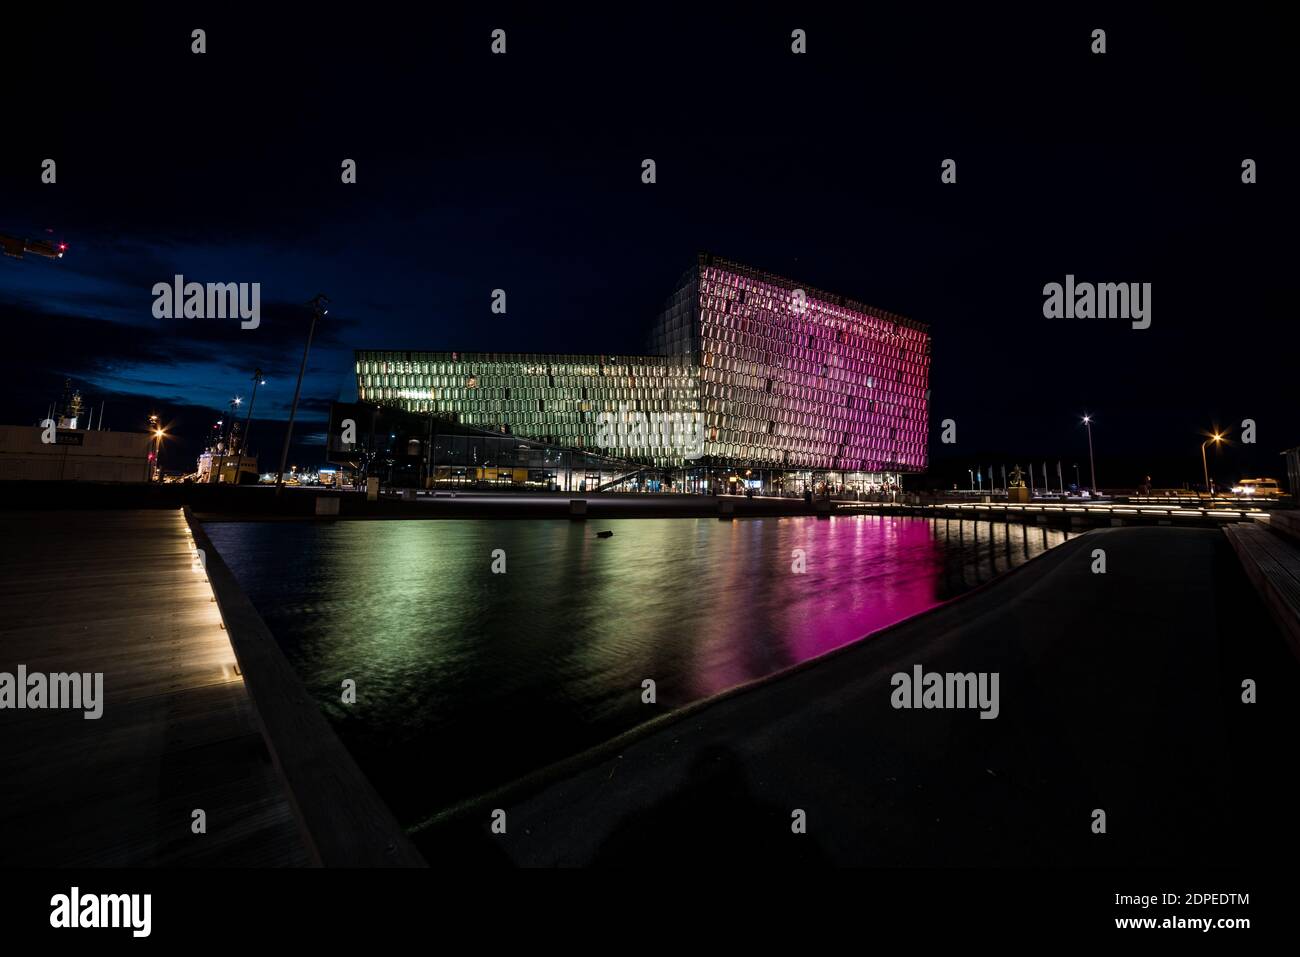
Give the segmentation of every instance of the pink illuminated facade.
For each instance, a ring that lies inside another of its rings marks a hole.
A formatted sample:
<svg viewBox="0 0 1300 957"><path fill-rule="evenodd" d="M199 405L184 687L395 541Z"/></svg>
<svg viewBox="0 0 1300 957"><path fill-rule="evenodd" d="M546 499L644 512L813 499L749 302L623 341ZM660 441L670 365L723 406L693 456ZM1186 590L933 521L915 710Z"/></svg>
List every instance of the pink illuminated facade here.
<svg viewBox="0 0 1300 957"><path fill-rule="evenodd" d="M930 337L924 324L727 261L702 254L698 264L686 274L651 334L651 352L691 356L698 369L707 456L722 464L754 464L778 468L900 473L924 471L927 463Z"/></svg>
<svg viewBox="0 0 1300 957"><path fill-rule="evenodd" d="M720 466L724 468L869 474L882 486L904 473L924 471L927 464L930 337L924 324L704 253L682 279L651 329L648 357L358 351L358 398L453 419L472 426L667 467Z"/></svg>

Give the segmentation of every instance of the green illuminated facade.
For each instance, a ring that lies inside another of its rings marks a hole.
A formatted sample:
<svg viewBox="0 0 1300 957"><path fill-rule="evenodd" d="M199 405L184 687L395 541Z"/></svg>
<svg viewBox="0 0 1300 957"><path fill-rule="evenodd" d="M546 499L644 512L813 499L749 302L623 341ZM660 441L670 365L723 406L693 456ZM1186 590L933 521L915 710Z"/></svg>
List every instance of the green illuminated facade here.
<svg viewBox="0 0 1300 957"><path fill-rule="evenodd" d="M667 466L678 465L691 449L672 445L674 438L688 436L693 424L702 431L697 371L686 357L452 353L357 352L358 400L432 414L488 431L507 432L562 447L605 452L627 460ZM619 429L619 416L627 428Z"/></svg>

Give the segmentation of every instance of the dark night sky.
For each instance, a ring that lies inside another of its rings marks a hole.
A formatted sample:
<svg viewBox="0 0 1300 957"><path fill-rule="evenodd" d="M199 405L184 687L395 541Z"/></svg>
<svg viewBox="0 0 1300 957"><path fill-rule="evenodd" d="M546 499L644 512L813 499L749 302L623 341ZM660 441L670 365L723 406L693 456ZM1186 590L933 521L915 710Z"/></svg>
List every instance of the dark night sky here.
<svg viewBox="0 0 1300 957"><path fill-rule="evenodd" d="M690 6L598 12L498 8L377 16L320 9L282 21L271 13L59 13L29 25L9 21L0 41L6 77L0 160L0 232L61 238L71 245L64 261L0 259L0 311L8 357L0 394L0 422L35 422L70 376L116 429L136 428L155 405L181 438L175 458L189 457L232 393L246 395L253 365L266 370L253 442L269 465L287 416L312 294L324 291L333 301L312 353L294 460L320 461L324 410L332 398L353 399L352 348L620 353L642 351L646 326L696 252L703 249L928 322L934 337L932 443L935 481L952 481L973 463L1087 462L1079 412L1094 413L1100 483L1131 486L1146 472L1162 487L1200 480L1199 431L1257 420L1258 445L1233 445L1216 462L1220 480L1282 472L1278 451L1300 443L1295 401L1295 193L1294 104L1287 101L1288 32L1264 13L1218 18L1089 11L888 12L754 13L750 6ZM1152 328L1140 331L1119 320L1044 320L1041 287L1069 273L1083 280L1152 282ZM195 281L262 283L262 327L242 332L235 321L153 319L151 287L178 272ZM957 420L958 446L939 446L937 422ZM488 53L492 28L508 30L508 55ZM808 30L809 54L790 54L791 28ZM190 54L190 29L208 30L208 54ZM358 160L358 184L339 183L342 158ZM491 289L507 290L508 315L489 313ZM958 160L958 185L938 181L943 158ZM58 160L58 184L40 184L40 161ZM1240 183L1242 158L1258 161L1259 184ZM1091 29L1107 29L1108 53L1089 53ZM659 182L641 184L640 161L655 158Z"/></svg>

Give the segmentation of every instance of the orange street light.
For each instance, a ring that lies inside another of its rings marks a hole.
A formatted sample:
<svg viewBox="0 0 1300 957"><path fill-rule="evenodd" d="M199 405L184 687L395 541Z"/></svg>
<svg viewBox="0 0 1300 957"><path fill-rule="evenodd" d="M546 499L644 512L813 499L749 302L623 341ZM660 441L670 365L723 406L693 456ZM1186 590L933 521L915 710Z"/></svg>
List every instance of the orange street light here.
<svg viewBox="0 0 1300 957"><path fill-rule="evenodd" d="M1208 468L1206 456L1206 447L1212 442L1218 444L1223 441L1225 435L1218 433L1212 433L1201 445L1205 486L1207 493L1211 493L1208 475Z"/></svg>

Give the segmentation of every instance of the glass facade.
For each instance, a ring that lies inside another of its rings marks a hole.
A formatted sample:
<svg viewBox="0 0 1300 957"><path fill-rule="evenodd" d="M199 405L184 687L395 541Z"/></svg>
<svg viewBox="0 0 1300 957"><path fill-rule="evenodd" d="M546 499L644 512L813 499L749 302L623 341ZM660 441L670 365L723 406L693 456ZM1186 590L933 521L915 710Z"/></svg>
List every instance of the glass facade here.
<svg viewBox="0 0 1300 957"><path fill-rule="evenodd" d="M923 471L927 463L930 337L923 324L715 257L704 254L678 285L650 331L648 356L357 351L358 400L447 418L472 427L530 438L552 445L604 453L625 460L670 467L698 464L881 474Z"/></svg>
<svg viewBox="0 0 1300 957"><path fill-rule="evenodd" d="M652 356L629 357L492 353L357 352L358 400L438 415L479 429L508 433L568 448L617 453L620 458L668 466L678 464L684 453L672 443L695 427L702 432L698 372L688 357Z"/></svg>

